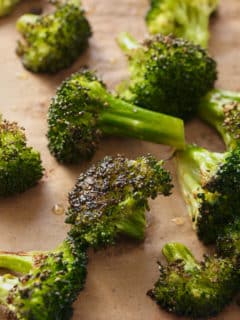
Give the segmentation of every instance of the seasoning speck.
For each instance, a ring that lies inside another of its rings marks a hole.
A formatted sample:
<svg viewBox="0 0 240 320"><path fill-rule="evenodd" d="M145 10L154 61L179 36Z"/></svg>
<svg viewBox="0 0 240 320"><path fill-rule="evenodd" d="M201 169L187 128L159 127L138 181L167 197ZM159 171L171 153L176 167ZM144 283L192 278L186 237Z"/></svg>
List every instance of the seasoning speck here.
<svg viewBox="0 0 240 320"><path fill-rule="evenodd" d="M64 206L61 204L55 204L52 209L52 212L56 215L60 215L64 214Z"/></svg>

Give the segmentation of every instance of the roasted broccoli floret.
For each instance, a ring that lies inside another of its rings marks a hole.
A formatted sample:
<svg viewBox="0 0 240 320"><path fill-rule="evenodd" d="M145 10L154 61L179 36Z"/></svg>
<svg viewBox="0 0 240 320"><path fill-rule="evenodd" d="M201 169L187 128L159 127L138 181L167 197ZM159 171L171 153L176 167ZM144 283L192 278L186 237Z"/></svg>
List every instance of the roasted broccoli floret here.
<svg viewBox="0 0 240 320"><path fill-rule="evenodd" d="M85 70L74 74L68 79L62 83L53 99L49 109L48 118L48 130L49 148L52 154L61 162L79 162L93 155L97 147L99 140L102 135L113 135L133 137L154 142L166 144L176 147L180 149L185 147L184 134L184 129L182 120L136 107L121 100L116 98L108 92L105 86L96 76L93 72Z"/></svg>
<svg viewBox="0 0 240 320"><path fill-rule="evenodd" d="M153 290L149 291L149 295L163 308L178 315L190 316L191 318L208 317L216 315L228 304L239 289L239 272L232 263L230 259L226 259L215 256L205 256L203 261L198 262L188 248L179 243L170 243L165 245L162 251L168 262L167 266L159 265L160 273L160 278L156 283Z"/></svg>
<svg viewBox="0 0 240 320"><path fill-rule="evenodd" d="M201 119L202 119L208 123L216 129L222 137L228 149L234 149L240 141L240 93L228 91L220 90L213 90L205 96L199 106L198 113Z"/></svg>
<svg viewBox="0 0 240 320"><path fill-rule="evenodd" d="M17 28L24 40L19 41L17 47L17 53L21 58L23 65L28 69L34 72L44 72L53 73L70 66L86 48L88 44L88 39L91 35L91 29L82 9L79 0L71 0L67 1L55 1L56 11L52 13L43 15L27 14L23 15L17 22Z"/></svg>
<svg viewBox="0 0 240 320"><path fill-rule="evenodd" d="M151 34L161 33L165 35L172 34L178 37L184 38L203 47L207 47L209 38L209 33L208 29L210 16L217 8L219 1L217 0L151 0L151 4L148 12L146 16L146 21L148 29Z"/></svg>
<svg viewBox="0 0 240 320"><path fill-rule="evenodd" d="M24 133L24 129L19 127L17 123L4 120L3 121L0 115L0 196L8 196L16 193L20 193L37 184L38 180L43 176L43 168L41 163L40 154L32 148L27 146L26 138Z"/></svg>
<svg viewBox="0 0 240 320"><path fill-rule="evenodd" d="M20 2L20 0L0 0L0 17L6 16L6 15L10 14L13 9L14 8L16 4Z"/></svg>
<svg viewBox="0 0 240 320"><path fill-rule="evenodd" d="M158 194L169 195L172 188L171 180L169 172L164 169L162 161L157 161L154 157L150 156L140 157L135 160L129 160L121 156L114 158L110 157L106 157L99 163L91 167L86 173L82 173L78 179L76 184L69 196L69 207L66 222L72 225L70 233L80 243L85 247L91 246L97 248L104 246L113 244L119 235L124 235L137 240L143 240L145 231L146 223L145 211L148 210L148 204L147 197L155 198Z"/></svg>
<svg viewBox="0 0 240 320"><path fill-rule="evenodd" d="M84 284L86 275L86 255L84 251L81 251L72 239L68 238L55 251L39 252L15 253L4 252L0 253L0 266L14 272L22 273L19 277L9 274L5 274L0 277L0 303L3 307L8 320L27 320L31 319L38 320L62 320L71 319L72 313L72 304L77 297Z"/></svg>
<svg viewBox="0 0 240 320"><path fill-rule="evenodd" d="M129 62L130 80L122 83L117 89L118 94L124 99L141 107L183 118L188 118L195 113L202 97L213 88L217 76L216 63L207 53L204 49L182 39L168 36L157 35L144 41L143 44L137 44L133 37L125 33L121 33L118 38L119 45L127 54Z"/></svg>
<svg viewBox="0 0 240 320"><path fill-rule="evenodd" d="M239 187L240 149L239 147L234 150L223 153L214 153L194 145L189 145L184 152L179 151L177 155L178 169L178 175L183 194L194 226L200 239L207 244L215 242L222 229L227 223L232 221L236 215L240 214L240 206Z"/></svg>

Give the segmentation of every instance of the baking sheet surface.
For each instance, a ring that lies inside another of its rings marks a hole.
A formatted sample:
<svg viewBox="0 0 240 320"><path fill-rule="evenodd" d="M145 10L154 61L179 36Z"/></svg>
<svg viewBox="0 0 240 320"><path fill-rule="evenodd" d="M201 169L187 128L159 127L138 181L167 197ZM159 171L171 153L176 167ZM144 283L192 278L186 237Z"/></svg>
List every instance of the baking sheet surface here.
<svg viewBox="0 0 240 320"><path fill-rule="evenodd" d="M64 223L64 214L56 215L52 209L55 205L67 207L67 195L73 186L78 174L105 155L121 153L129 157L135 157L149 152L159 158L167 159L171 153L170 148L130 139L118 139L110 138L102 140L98 150L91 162L78 166L61 166L51 157L46 146L46 116L50 99L54 94L56 88L64 78L84 65L88 65L97 71L111 88L127 76L126 62L114 40L119 31L128 31L141 40L146 33L143 17L148 5L148 0L99 0L82 0L93 27L94 35L91 41L89 50L70 68L54 76L35 75L25 71L15 53L15 47L18 35L15 29L15 20L22 14L47 2L43 1L23 1L11 17L0 20L0 110L5 118L18 121L25 128L30 144L41 151L42 159L46 172L43 180L38 186L21 195L6 200L0 199L0 248L6 250L21 250L52 249L65 238L68 228ZM173 173L176 186L173 195L168 198L161 197L151 202L146 238L143 243L122 242L112 248L95 253L90 251L87 283L85 291L81 293L75 305L74 320L173 320L178 318L161 310L146 295L146 291L151 288L158 276L156 260L163 260L160 252L163 245L169 241L179 241L189 246L199 259L207 249L199 243L190 223L183 200L181 198L174 171L174 163L170 160L166 165ZM240 25L239 21L240 11L240 0L222 0L218 14L212 24L211 30L212 34L210 50L219 63L219 77L218 86L225 89L240 90ZM187 141L197 143L214 151L223 151L223 145L217 135L208 127L196 119L187 125ZM240 320L240 308L233 303L215 319L222 320Z"/></svg>

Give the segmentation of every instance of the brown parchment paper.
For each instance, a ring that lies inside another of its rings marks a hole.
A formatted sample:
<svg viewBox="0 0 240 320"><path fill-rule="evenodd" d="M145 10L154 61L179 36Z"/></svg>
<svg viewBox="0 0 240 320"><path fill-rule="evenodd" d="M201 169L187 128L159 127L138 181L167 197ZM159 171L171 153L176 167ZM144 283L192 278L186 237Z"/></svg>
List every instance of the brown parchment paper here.
<svg viewBox="0 0 240 320"><path fill-rule="evenodd" d="M93 27L94 35L91 41L89 50L70 68L54 76L35 75L25 71L15 53L15 47L18 35L14 28L16 19L31 8L46 5L46 1L25 1L21 3L13 15L0 21L0 110L4 117L10 120L16 120L25 128L30 144L41 151L42 159L47 172L39 185L23 194L4 200L0 198L0 249L9 250L22 250L51 249L64 239L69 226L64 225L64 215L55 215L52 210L55 203L67 207L67 194L71 189L79 173L107 154L113 155L120 153L132 158L149 152L160 158L167 159L171 153L171 148L135 140L110 138L102 141L96 154L90 163L72 167L59 165L48 152L46 134L46 116L50 99L53 95L56 88L65 77L86 64L97 70L111 88L127 75L126 62L115 42L116 35L121 31L129 31L140 40L147 34L143 19L148 5L148 0L99 0L82 0ZM143 243L122 242L112 248L95 253L90 251L86 289L80 295L75 305L74 320L174 320L176 317L161 310L146 295L146 291L151 288L158 276L157 260L164 260L160 253L163 245L169 241L180 241L189 246L199 259L208 249L201 245L192 229L184 203L181 198L174 171L174 163L170 160L166 165L173 173L176 186L173 195L168 198L160 197L151 203L146 239ZM218 61L219 75L218 86L227 89L239 90L240 68L240 25L239 21L240 11L240 0L222 0L217 17L213 21L211 28L212 36L210 44L210 51ZM224 150L222 142L212 130L197 119L187 125L187 139L216 151ZM215 319L222 320L240 320L240 309L234 302Z"/></svg>

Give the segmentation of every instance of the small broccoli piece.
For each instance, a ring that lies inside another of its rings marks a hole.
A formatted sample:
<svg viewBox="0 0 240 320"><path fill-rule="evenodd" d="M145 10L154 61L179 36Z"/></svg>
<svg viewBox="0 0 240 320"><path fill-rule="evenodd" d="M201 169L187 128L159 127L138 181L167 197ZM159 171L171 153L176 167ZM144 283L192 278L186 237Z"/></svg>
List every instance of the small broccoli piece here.
<svg viewBox="0 0 240 320"><path fill-rule="evenodd" d="M215 128L221 136L226 144L227 148L231 149L235 148L240 141L240 126L239 122L240 116L240 93L228 91L220 90L213 90L205 96L199 106L198 113L201 119L205 121Z"/></svg>
<svg viewBox="0 0 240 320"><path fill-rule="evenodd" d="M229 222L233 220L235 216L239 214L240 210L239 185L239 180L240 155L240 148L223 153L214 153L194 145L189 145L184 152L179 151L177 155L178 163L178 175L184 198L188 207L191 219L199 237L206 244L214 243L221 229Z"/></svg>
<svg viewBox="0 0 240 320"><path fill-rule="evenodd" d="M163 162L157 160L150 155L133 160L129 160L121 156L114 158L110 157L106 157L99 163L91 167L86 173L82 173L78 179L76 184L69 196L69 207L66 222L73 225L69 233L85 247L92 246L96 248L113 244L119 235L125 235L137 240L143 240L146 226L146 221L145 212L148 208L147 197L155 198L158 194L169 195L172 188L170 174L163 167Z"/></svg>
<svg viewBox="0 0 240 320"><path fill-rule="evenodd" d="M209 38L209 33L208 29L210 17L217 8L219 1L217 0L151 0L151 4L146 16L146 21L149 32L153 34L161 33L165 35L172 34L177 37L180 37L188 40L203 47L207 47Z"/></svg>
<svg viewBox="0 0 240 320"><path fill-rule="evenodd" d="M117 89L118 94L125 100L141 107L179 117L186 119L193 115L197 111L197 107L202 97L213 88L217 76L216 63L207 53L204 49L181 39L170 36L157 35L146 40L141 45L136 43L134 39L126 33L121 33L118 38L118 42L123 51L127 53L129 64L130 80L122 83Z"/></svg>
<svg viewBox="0 0 240 320"><path fill-rule="evenodd" d="M191 318L208 317L216 315L232 300L238 289L239 277L239 273L232 263L230 259L225 259L214 256L205 256L203 262L198 262L188 248L179 243L170 243L165 245L162 251L167 260L168 264L164 266L160 264L160 278L156 283L153 290L148 293L160 306L170 312L176 313L177 315L190 316Z"/></svg>
<svg viewBox="0 0 240 320"><path fill-rule="evenodd" d="M6 16L7 15L11 13L11 12L14 8L16 4L20 2L20 0L0 0L0 17Z"/></svg>
<svg viewBox="0 0 240 320"><path fill-rule="evenodd" d="M37 184L38 180L43 176L43 168L41 163L40 154L32 148L27 146L23 127L21 128L14 122L11 123L2 119L0 115L0 196L8 196L16 193L20 193Z"/></svg>
<svg viewBox="0 0 240 320"><path fill-rule="evenodd" d="M102 135L113 135L138 138L144 140L171 145L180 149L185 147L184 132L184 128L182 120L136 107L121 100L114 97L107 90L104 84L98 79L94 73L83 69L81 72L73 74L70 78L64 81L57 91L56 95L53 99L49 109L48 118L48 130L49 148L52 154L61 162L78 162L87 159L93 155L97 147L99 140Z"/></svg>
<svg viewBox="0 0 240 320"><path fill-rule="evenodd" d="M0 266L8 269L14 272L18 272L23 275L19 277L7 274L0 277L0 303L3 307L8 320L27 320L31 319L38 320L62 320L71 319L72 313L72 304L77 297L84 284L86 275L86 254L80 250L73 240L69 238L55 250L47 252L9 253L2 252L0 255Z"/></svg>
<svg viewBox="0 0 240 320"><path fill-rule="evenodd" d="M90 25L85 17L84 12L80 7L80 0L72 0L68 1L55 1L56 11L53 13L43 15L25 14L17 21L17 28L24 40L18 42L17 49L17 54L21 57L23 65L28 69L34 72L44 72L53 73L70 66L86 48L88 44L88 39L91 35Z"/></svg>

